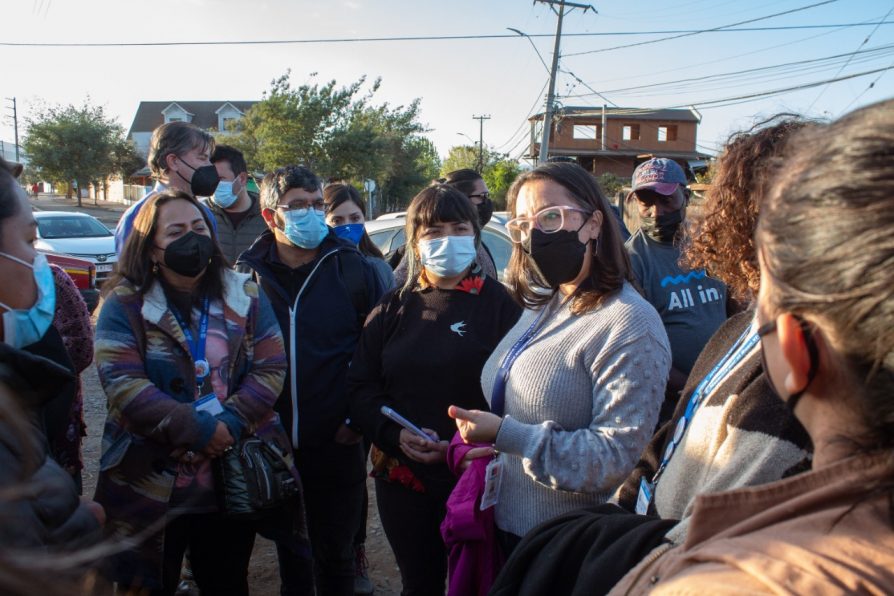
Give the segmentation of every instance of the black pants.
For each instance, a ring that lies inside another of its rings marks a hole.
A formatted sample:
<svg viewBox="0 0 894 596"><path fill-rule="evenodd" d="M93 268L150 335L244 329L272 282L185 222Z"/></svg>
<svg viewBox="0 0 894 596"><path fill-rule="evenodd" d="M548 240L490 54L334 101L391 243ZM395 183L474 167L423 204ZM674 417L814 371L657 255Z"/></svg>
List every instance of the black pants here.
<svg viewBox="0 0 894 596"><path fill-rule="evenodd" d="M336 595L353 595L354 569L353 539L359 524L365 478L365 465L361 444L347 446L331 442L318 446L303 446L295 452L296 464L302 481L317 593L321 596ZM301 587L303 583L299 570L306 568L307 561L289 545L277 540L277 547L283 584L282 594L302 594Z"/></svg>
<svg viewBox="0 0 894 596"><path fill-rule="evenodd" d="M174 594L180 580L181 566L185 550L189 547L191 564L196 583L204 596L248 596L247 572L254 541L255 530L253 524L247 521L235 521L216 513L183 515L170 522L165 529L162 577L163 589L151 591L152 596L169 596Z"/></svg>
<svg viewBox="0 0 894 596"><path fill-rule="evenodd" d="M446 514L446 502L452 488L452 483L426 485L426 493L420 493L399 484L376 479L376 493L379 516L400 570L403 585L401 595L406 596L444 594L447 571L447 552L440 533L440 525Z"/></svg>

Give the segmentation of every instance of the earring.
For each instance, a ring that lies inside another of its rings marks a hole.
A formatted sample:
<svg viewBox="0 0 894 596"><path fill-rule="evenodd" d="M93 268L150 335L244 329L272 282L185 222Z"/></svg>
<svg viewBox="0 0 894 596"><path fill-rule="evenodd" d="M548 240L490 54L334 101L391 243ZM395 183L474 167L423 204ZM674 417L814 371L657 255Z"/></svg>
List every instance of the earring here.
<svg viewBox="0 0 894 596"><path fill-rule="evenodd" d="M154 263L153 261L152 272L154 275L158 275L159 269L159 265L157 261L155 261Z"/></svg>

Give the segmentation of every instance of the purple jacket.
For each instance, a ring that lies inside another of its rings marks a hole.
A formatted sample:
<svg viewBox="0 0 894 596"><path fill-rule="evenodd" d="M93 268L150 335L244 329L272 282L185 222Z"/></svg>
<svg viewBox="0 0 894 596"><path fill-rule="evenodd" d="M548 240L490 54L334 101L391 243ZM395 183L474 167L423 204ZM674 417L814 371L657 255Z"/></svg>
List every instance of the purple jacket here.
<svg viewBox="0 0 894 596"><path fill-rule="evenodd" d="M486 468L491 458L484 457L473 460L464 473L460 469L460 464L469 450L490 445L465 443L457 432L447 451L447 465L459 479L446 504L447 510L446 516L441 525L441 533L448 550L448 596L456 596L477 594L483 596L487 594L504 562L495 534L494 507L480 511L479 506L484 489Z"/></svg>

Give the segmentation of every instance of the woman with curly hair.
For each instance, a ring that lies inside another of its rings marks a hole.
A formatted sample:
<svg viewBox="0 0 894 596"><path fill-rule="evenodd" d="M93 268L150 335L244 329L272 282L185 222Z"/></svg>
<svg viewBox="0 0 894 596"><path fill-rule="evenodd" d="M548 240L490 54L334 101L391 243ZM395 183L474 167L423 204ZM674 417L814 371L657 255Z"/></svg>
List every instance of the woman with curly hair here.
<svg viewBox="0 0 894 596"><path fill-rule="evenodd" d="M605 593L634 565L666 541L681 545L688 533L692 504L698 494L768 483L803 469L812 447L806 431L770 389L761 361L753 303L760 283L753 237L760 207L790 136L809 125L798 118L782 117L733 136L718 161L716 175L694 234L691 229L684 256L690 267L698 267L727 284L732 294L749 308L727 320L710 339L696 361L671 420L653 436L636 467L620 488L618 504L574 512L547 522L527 535L499 578L493 594L570 593L575 585L591 594ZM580 574L567 574L568 565L580 565ZM549 566L550 560L561 561L562 565Z"/></svg>

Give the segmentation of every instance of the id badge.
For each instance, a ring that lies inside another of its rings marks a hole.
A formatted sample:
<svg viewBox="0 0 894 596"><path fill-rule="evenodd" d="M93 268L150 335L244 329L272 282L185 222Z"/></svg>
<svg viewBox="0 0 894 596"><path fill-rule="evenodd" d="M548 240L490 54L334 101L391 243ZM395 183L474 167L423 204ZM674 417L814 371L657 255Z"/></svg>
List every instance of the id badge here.
<svg viewBox="0 0 894 596"><path fill-rule="evenodd" d="M636 513L640 515L647 515L648 513L649 507L652 501L654 488L652 484L648 482L644 476L640 480L640 485L635 510Z"/></svg>
<svg viewBox="0 0 894 596"><path fill-rule="evenodd" d="M217 397L214 393L212 393L202 397L193 404L197 412L206 412L213 416L216 416L223 413L224 409Z"/></svg>
<svg viewBox="0 0 894 596"><path fill-rule="evenodd" d="M497 504L498 500L503 470L503 464L498 455L497 457L490 461L486 467L484 492L481 499L480 510L483 511Z"/></svg>

